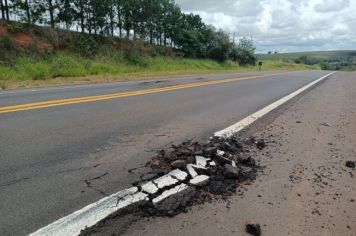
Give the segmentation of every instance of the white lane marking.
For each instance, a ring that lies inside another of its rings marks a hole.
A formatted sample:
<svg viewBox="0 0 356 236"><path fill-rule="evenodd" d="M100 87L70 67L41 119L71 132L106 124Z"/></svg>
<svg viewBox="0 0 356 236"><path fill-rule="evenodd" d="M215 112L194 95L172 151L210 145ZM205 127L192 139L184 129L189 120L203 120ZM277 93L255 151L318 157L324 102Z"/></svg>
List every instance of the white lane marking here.
<svg viewBox="0 0 356 236"><path fill-rule="evenodd" d="M138 202L146 200L148 195L141 192L138 192L138 188L134 187L119 192L104 198L77 211L56 221L49 225L44 227L29 235L30 236L66 236L79 235L81 231L87 227L93 226L105 218L121 209Z"/></svg>
<svg viewBox="0 0 356 236"><path fill-rule="evenodd" d="M49 235L54 236L62 236L79 235L82 229L93 226L110 215L118 211L119 210L138 202L147 200L147 194L138 191L138 188L135 187L126 189L104 198L81 209L50 224L29 235L30 236L45 236ZM216 136L229 134L239 131L269 112L302 92L336 72L333 72L309 84L287 96L270 105L226 129L215 133ZM188 165L188 169L195 172L193 178L197 175L192 167L197 168L201 168L200 166L194 165Z"/></svg>
<svg viewBox="0 0 356 236"><path fill-rule="evenodd" d="M318 83L327 78L337 72L332 72L310 83L305 86L286 96L258 111L238 122L227 128L217 132L214 135L218 137L229 137L233 135L233 134L242 130L253 123L254 122L273 110L305 91L314 85Z"/></svg>

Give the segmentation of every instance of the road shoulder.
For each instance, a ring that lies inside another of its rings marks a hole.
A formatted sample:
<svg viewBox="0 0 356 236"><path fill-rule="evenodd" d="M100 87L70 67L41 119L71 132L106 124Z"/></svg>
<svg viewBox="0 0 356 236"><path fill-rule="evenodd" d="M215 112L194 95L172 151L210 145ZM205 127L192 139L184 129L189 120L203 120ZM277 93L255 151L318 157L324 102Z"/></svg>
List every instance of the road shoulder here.
<svg viewBox="0 0 356 236"><path fill-rule="evenodd" d="M254 220L261 224L263 235L355 235L356 223L356 215L353 210L356 204L355 170L345 167L345 162L350 159L355 161L356 131L355 119L356 103L355 92L356 84L352 73L339 73L308 93L287 110L265 129L256 133L255 137L267 139L268 147L261 153L256 153L256 158L265 168L265 174L259 177L256 182L251 185L242 186L239 194L226 201L209 203L202 206L193 207L188 213L179 215L173 218L146 218L135 223L124 233L128 235L245 235L244 228L246 220Z"/></svg>

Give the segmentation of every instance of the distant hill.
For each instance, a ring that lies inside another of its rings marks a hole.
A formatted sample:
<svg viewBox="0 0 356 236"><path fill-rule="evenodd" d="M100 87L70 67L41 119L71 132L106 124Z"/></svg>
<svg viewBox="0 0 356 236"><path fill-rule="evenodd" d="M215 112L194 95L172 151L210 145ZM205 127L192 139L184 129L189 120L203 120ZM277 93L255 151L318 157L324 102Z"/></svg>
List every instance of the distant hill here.
<svg viewBox="0 0 356 236"><path fill-rule="evenodd" d="M323 70L356 70L356 50L341 50L337 51L321 51L299 52L288 53L274 54L257 54L259 60L278 61L288 62L288 63L292 62L300 64L315 65L319 65Z"/></svg>
<svg viewBox="0 0 356 236"><path fill-rule="evenodd" d="M320 61L325 61L332 62L348 60L356 60L356 50L342 50L338 51L321 51L299 52L288 53L272 54L258 54L258 58L261 60L274 60L291 61L299 58L303 56L306 56L309 60L314 61L317 63Z"/></svg>

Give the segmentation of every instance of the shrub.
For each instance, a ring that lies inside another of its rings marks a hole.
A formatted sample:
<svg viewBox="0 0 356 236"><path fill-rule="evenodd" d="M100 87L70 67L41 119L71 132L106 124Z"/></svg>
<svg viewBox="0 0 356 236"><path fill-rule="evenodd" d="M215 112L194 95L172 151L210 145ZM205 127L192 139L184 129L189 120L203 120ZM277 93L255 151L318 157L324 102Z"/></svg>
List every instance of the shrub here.
<svg viewBox="0 0 356 236"><path fill-rule="evenodd" d="M40 48L39 50L38 44L36 40L35 40L29 44L26 49L27 49L27 53L32 56L37 56L41 55Z"/></svg>
<svg viewBox="0 0 356 236"><path fill-rule="evenodd" d="M4 36L0 38L0 61L1 61L6 64L8 64L10 60L18 56L21 52L21 47L13 40L8 36Z"/></svg>
<svg viewBox="0 0 356 236"><path fill-rule="evenodd" d="M61 77L73 77L84 76L86 75L85 70L85 66L82 62L81 64L81 59L67 54L59 54L52 58L50 62L50 73L52 78Z"/></svg>
<svg viewBox="0 0 356 236"><path fill-rule="evenodd" d="M73 50L74 51L82 56L91 57L97 54L101 46L100 42L98 42L97 38L93 36L82 34L80 34L76 40L75 38L75 42L73 46L74 47Z"/></svg>
<svg viewBox="0 0 356 236"><path fill-rule="evenodd" d="M303 55L304 56L300 56L300 57L295 59L294 62L297 64L306 64L307 65L308 64L308 60L307 56Z"/></svg>
<svg viewBox="0 0 356 236"><path fill-rule="evenodd" d="M323 70L329 70L330 68L330 64L329 63L325 61L321 61L319 64L320 68Z"/></svg>
<svg viewBox="0 0 356 236"><path fill-rule="evenodd" d="M251 65L255 65L257 61L257 59L255 55L251 51L243 49L238 49L235 56L236 57L236 61L242 66Z"/></svg>
<svg viewBox="0 0 356 236"><path fill-rule="evenodd" d="M21 22L13 21L15 22L11 22L7 24L7 30L12 33L22 32L24 28L22 23Z"/></svg>
<svg viewBox="0 0 356 236"><path fill-rule="evenodd" d="M141 53L135 50L131 51L129 51L125 52L125 59L127 60L128 64L138 66L145 67L149 65L149 58Z"/></svg>

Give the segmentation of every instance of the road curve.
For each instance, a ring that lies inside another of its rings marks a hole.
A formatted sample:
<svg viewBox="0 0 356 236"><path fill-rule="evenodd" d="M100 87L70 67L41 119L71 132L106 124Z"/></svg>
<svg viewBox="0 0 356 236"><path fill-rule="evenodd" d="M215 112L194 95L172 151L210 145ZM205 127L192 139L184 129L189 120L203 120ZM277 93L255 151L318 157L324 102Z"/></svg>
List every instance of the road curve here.
<svg viewBox="0 0 356 236"><path fill-rule="evenodd" d="M226 127L278 99L327 74L323 70L285 73L273 72L235 74L227 74L154 81L117 83L37 89L17 90L0 93L0 110L6 107L67 99L71 101L85 97L102 97L114 94L133 93L152 89L156 92L77 103L62 104L52 107L45 107L9 112L0 114L0 214L0 235L22 235L27 234L49 223L107 195L129 186L131 182L135 181L144 169L140 168L156 150L187 139L205 139L216 131ZM177 85L180 89L165 89ZM202 86L188 86L202 82ZM232 81L220 82L227 79Z"/></svg>

